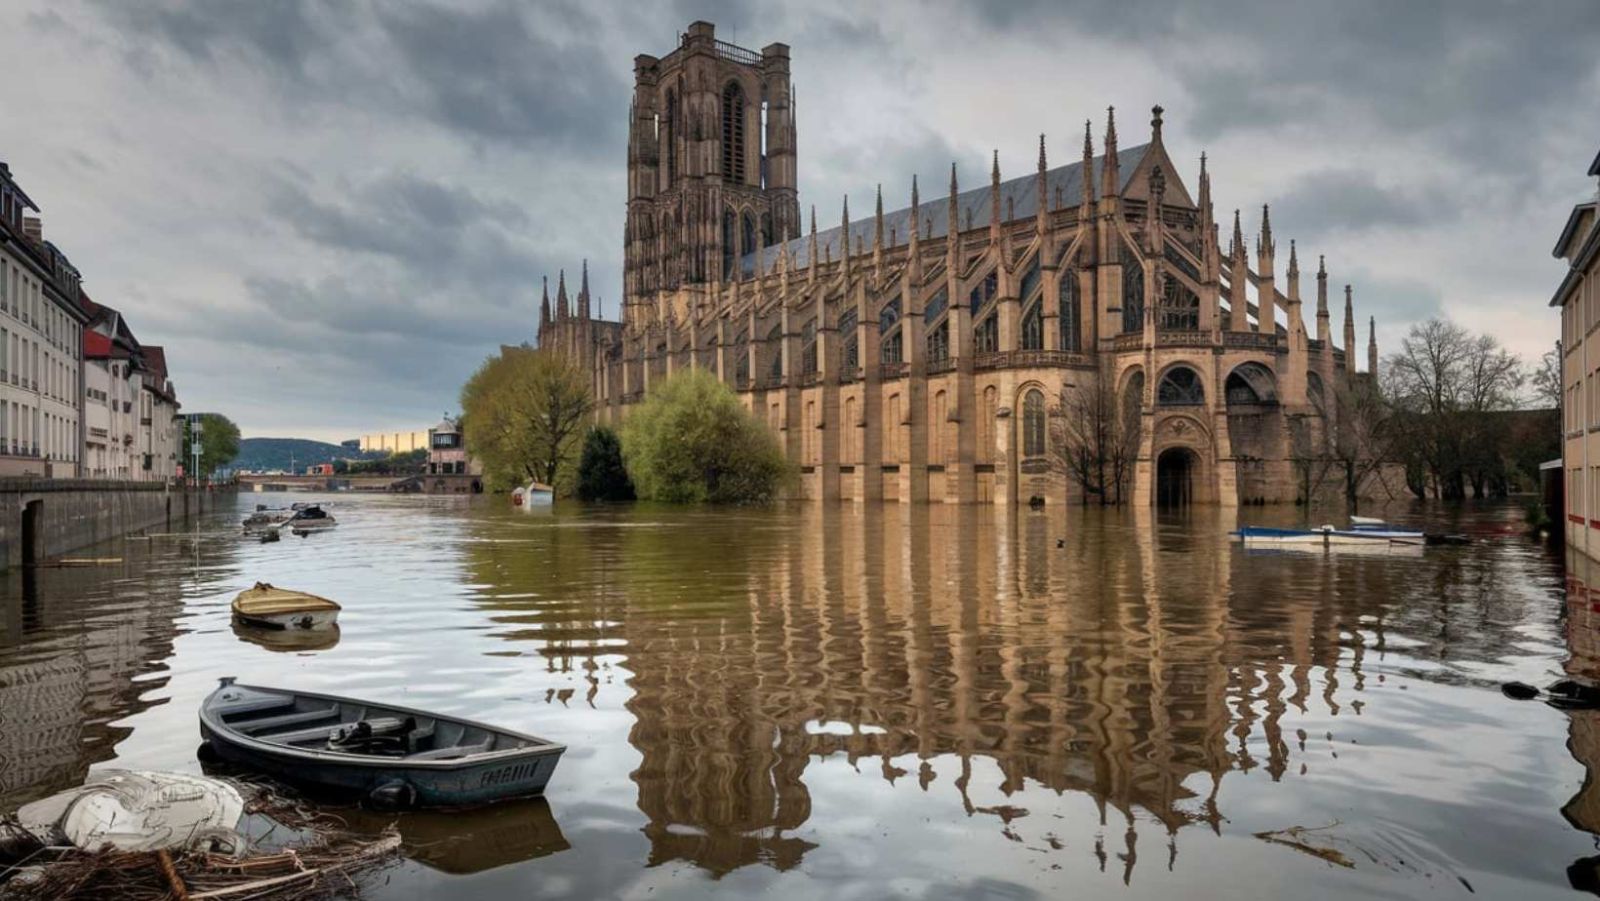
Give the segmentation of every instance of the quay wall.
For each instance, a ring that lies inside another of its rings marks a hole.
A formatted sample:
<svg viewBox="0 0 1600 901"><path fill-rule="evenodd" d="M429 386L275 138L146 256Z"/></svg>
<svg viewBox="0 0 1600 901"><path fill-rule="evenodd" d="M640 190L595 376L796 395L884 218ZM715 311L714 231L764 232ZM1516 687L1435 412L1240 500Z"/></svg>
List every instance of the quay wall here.
<svg viewBox="0 0 1600 901"><path fill-rule="evenodd" d="M218 503L231 503L235 493L230 489L214 490L173 487L163 483L68 479L0 478L0 569L36 563L152 526L164 526L217 508Z"/></svg>

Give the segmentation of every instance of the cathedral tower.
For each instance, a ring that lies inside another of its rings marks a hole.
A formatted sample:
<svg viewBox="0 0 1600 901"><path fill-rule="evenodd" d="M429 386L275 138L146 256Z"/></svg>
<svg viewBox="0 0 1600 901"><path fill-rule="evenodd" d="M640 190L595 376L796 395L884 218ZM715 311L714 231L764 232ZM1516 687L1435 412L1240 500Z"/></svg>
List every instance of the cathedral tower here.
<svg viewBox="0 0 1600 901"><path fill-rule="evenodd" d="M757 52L716 39L713 24L695 21L681 37L679 46L663 58L636 56L628 157L628 201L624 269L624 325L638 329L660 292L733 280L738 275L744 255L800 233L796 178L796 140L788 45L774 43Z"/></svg>

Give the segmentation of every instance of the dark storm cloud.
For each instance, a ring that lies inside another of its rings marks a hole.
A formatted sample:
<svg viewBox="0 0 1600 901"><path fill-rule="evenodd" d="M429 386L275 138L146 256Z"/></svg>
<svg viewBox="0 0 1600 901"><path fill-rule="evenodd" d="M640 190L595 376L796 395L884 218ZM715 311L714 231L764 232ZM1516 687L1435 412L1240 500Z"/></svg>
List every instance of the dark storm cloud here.
<svg viewBox="0 0 1600 901"><path fill-rule="evenodd" d="M1188 176L1201 147L1211 146L1220 208L1272 206L1281 241L1297 236L1307 276L1327 251L1337 334L1345 281L1354 283L1363 347L1368 314L1391 330L1444 311L1485 330L1529 284L1553 278L1547 244L1573 202L1594 189L1581 175L1600 136L1600 17L1592 0L1414 2L1238 0L1003 3L683 0L660 4L500 0L18 0L0 6L0 58L34 76L0 79L0 108L29 110L29 127L0 133L0 149L48 211L48 229L84 270L96 297L126 310L142 338L166 345L188 404L239 411L241 422L326 424L356 431L424 423L455 402L458 383L495 346L532 338L541 277L590 259L595 291L614 315L619 295L627 119L633 56L669 53L691 20L714 21L719 38L752 48L789 43L798 90L800 202L831 228L847 191L857 219L871 213L873 186L882 182L888 210L907 205L911 175L918 172L924 201L939 202L954 159L965 188L984 182L996 144L1006 178L1032 170L1035 134L1047 130L1052 165L1077 159L1083 115L1092 115L1098 147L1107 103L1118 103L1124 146L1145 141L1143 107L1167 105L1168 145ZM256 378L236 360L267 352L274 377Z"/></svg>
<svg viewBox="0 0 1600 901"><path fill-rule="evenodd" d="M598 24L581 4L544 4L536 7L504 0L479 9L457 9L431 3L316 3L309 0L224 0L192 4L134 4L95 0L107 17L136 39L127 43L129 57L146 70L165 53L205 66L211 73L235 76L252 69L277 86L292 104L370 107L375 104L394 114L421 116L452 132L496 140L540 140L565 146L613 144L624 126L627 88L611 68L595 64L606 52Z"/></svg>

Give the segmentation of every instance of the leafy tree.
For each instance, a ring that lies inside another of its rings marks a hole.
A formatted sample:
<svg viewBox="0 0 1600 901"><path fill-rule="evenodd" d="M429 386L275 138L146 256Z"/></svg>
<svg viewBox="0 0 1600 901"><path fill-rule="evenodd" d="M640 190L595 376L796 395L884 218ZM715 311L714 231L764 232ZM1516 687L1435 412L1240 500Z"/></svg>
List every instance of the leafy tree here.
<svg viewBox="0 0 1600 901"><path fill-rule="evenodd" d="M731 389L705 370L696 368L679 372L656 386L622 424L622 448L627 471L640 498L677 503L755 503L773 500L793 470L772 434L745 409Z"/></svg>
<svg viewBox="0 0 1600 901"><path fill-rule="evenodd" d="M577 496L586 501L626 501L635 499L635 490L624 465L620 440L614 431L604 426L597 426L589 431L585 438L577 472Z"/></svg>
<svg viewBox="0 0 1600 901"><path fill-rule="evenodd" d="M557 352L524 347L504 347L499 355L487 359L462 388L462 422L468 449L483 465L486 480L492 487L504 489L532 480L557 486L568 473L569 464L577 454L579 437L593 407L587 378L567 357Z"/></svg>
<svg viewBox="0 0 1600 901"><path fill-rule="evenodd" d="M216 413L204 413L194 417L185 417L184 438L182 457L187 465L193 466L194 425L198 419L201 450L198 477L209 478L220 468L225 466L239 455L240 431L236 424L226 416Z"/></svg>

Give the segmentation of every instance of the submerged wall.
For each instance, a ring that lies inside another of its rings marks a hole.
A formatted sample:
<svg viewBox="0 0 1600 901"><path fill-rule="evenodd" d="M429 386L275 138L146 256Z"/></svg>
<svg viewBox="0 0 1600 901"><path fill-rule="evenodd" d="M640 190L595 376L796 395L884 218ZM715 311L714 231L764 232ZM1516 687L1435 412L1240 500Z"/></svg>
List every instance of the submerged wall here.
<svg viewBox="0 0 1600 901"><path fill-rule="evenodd" d="M186 517L213 510L219 502L232 503L233 492L175 488L159 483L72 479L0 478L0 568L10 568L29 562L39 562L142 529L180 521Z"/></svg>

